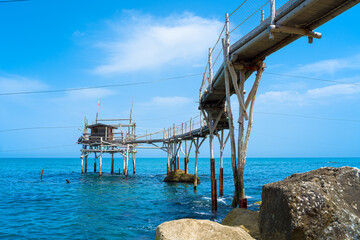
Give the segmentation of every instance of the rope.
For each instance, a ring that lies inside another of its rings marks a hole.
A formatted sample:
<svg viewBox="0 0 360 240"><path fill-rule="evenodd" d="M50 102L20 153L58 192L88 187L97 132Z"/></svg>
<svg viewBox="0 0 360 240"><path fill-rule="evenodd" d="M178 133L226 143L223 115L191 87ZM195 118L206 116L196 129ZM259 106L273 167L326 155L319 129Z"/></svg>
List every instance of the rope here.
<svg viewBox="0 0 360 240"><path fill-rule="evenodd" d="M212 48L211 53L211 55L219 42L224 31L226 26L226 23L225 23L217 40L213 48Z"/></svg>
<svg viewBox="0 0 360 240"><path fill-rule="evenodd" d="M266 4L270 2L270 0L266 1L268 2L264 2L266 3L264 4L257 10L242 22L232 30L229 32L232 33L234 31L243 24L255 14L263 8Z"/></svg>
<svg viewBox="0 0 360 240"><path fill-rule="evenodd" d="M245 0L241 5L232 12L229 16L230 17L244 5L247 1L248 0Z"/></svg>
<svg viewBox="0 0 360 240"><path fill-rule="evenodd" d="M217 56L213 64L213 67L215 65L223 50L221 50Z"/></svg>

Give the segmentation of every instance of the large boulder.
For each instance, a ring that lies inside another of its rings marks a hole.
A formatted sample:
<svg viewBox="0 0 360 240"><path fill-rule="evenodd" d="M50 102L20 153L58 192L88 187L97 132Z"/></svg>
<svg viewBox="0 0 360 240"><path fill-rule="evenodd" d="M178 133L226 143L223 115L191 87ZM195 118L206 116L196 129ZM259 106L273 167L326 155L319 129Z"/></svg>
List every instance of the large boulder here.
<svg viewBox="0 0 360 240"><path fill-rule="evenodd" d="M215 222L207 220L183 219L163 223L157 227L156 232L156 236L155 240L254 240L246 231L240 228L236 227L225 226Z"/></svg>
<svg viewBox="0 0 360 240"><path fill-rule="evenodd" d="M250 234L253 238L258 239L260 237L258 221L259 221L259 212L241 208L233 208L228 214L222 222L223 225L231 226L236 227L240 227Z"/></svg>
<svg viewBox="0 0 360 240"><path fill-rule="evenodd" d="M345 239L360 239L360 170L356 168L346 167L336 168L327 167L300 174L294 174L286 178L282 181L264 185L262 193L262 204L260 210L259 226L260 226L261 239L334 239L338 240Z"/></svg>
<svg viewBox="0 0 360 240"><path fill-rule="evenodd" d="M165 177L164 182L179 182L190 183L194 183L194 175L190 174L185 174L184 170L178 169L177 170L169 172L167 176ZM197 182L199 185L200 181L200 179L198 176L197 178Z"/></svg>

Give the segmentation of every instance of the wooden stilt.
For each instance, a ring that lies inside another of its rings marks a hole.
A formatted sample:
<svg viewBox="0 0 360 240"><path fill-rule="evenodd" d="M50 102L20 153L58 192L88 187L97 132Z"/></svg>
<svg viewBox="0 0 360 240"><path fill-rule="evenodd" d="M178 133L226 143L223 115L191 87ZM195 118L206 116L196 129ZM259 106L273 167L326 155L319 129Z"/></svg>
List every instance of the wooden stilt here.
<svg viewBox="0 0 360 240"><path fill-rule="evenodd" d="M125 176L126 166L126 157L124 154L123 159L123 173Z"/></svg>
<svg viewBox="0 0 360 240"><path fill-rule="evenodd" d="M173 158L171 158L170 163L170 171L173 171Z"/></svg>
<svg viewBox="0 0 360 240"><path fill-rule="evenodd" d="M111 168L111 174L115 173L114 172L114 155L112 152L111 156L112 154Z"/></svg>
<svg viewBox="0 0 360 240"><path fill-rule="evenodd" d="M95 174L97 170L96 168L96 164L97 156L95 153L94 164L94 170Z"/></svg>
<svg viewBox="0 0 360 240"><path fill-rule="evenodd" d="M44 171L45 170L42 170L40 178L41 181L43 176Z"/></svg>
<svg viewBox="0 0 360 240"><path fill-rule="evenodd" d="M167 174L169 174L169 166L171 169L170 164L170 149L168 144L167 151Z"/></svg>
<svg viewBox="0 0 360 240"><path fill-rule="evenodd" d="M133 159L132 157L133 161L133 174L137 173L136 172L136 153L133 153Z"/></svg>
<svg viewBox="0 0 360 240"><path fill-rule="evenodd" d="M229 74L228 70L226 66L224 66L225 78L226 101L226 113L228 117L229 129L230 138L231 152L231 161L232 165L233 175L235 190L232 205L232 207L236 207L240 202L239 187L237 166L236 163L236 147L234 130L233 117L231 107L231 103L230 98L231 94ZM224 54L224 62L228 62L229 50L229 41L228 34L229 30L228 23L228 14L226 15L227 23L227 39L222 39L223 50Z"/></svg>
<svg viewBox="0 0 360 240"><path fill-rule="evenodd" d="M213 158L211 158L211 189L212 205L212 209L213 211L217 211L217 189L216 185L215 170L215 159Z"/></svg>
<svg viewBox="0 0 360 240"><path fill-rule="evenodd" d="M127 145L126 156L126 168L125 175L127 178L128 174L128 169L129 155L129 145Z"/></svg>
<svg viewBox="0 0 360 240"><path fill-rule="evenodd" d="M219 196L223 196L223 168L220 168L219 183Z"/></svg>
<svg viewBox="0 0 360 240"><path fill-rule="evenodd" d="M81 155L81 174L83 174L83 155Z"/></svg>
<svg viewBox="0 0 360 240"><path fill-rule="evenodd" d="M180 165L179 156L177 156L177 169L180 169Z"/></svg>
<svg viewBox="0 0 360 240"><path fill-rule="evenodd" d="M167 176L169 173L169 163L167 163Z"/></svg>
<svg viewBox="0 0 360 240"><path fill-rule="evenodd" d="M85 158L85 173L87 173L87 160L88 156L86 153Z"/></svg>
<svg viewBox="0 0 360 240"><path fill-rule="evenodd" d="M185 174L188 174L188 168L187 163L187 159L185 156L184 161L184 166Z"/></svg>
<svg viewBox="0 0 360 240"><path fill-rule="evenodd" d="M100 154L99 169L99 176L103 175L102 174L102 154L103 148L101 144Z"/></svg>

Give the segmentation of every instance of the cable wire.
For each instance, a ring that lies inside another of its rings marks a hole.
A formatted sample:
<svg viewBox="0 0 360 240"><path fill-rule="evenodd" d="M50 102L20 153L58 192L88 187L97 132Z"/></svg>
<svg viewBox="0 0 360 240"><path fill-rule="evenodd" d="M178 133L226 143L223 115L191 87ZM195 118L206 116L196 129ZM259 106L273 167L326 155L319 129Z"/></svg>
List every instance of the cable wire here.
<svg viewBox="0 0 360 240"><path fill-rule="evenodd" d="M3 0L5 1L0 1L0 3L7 3L14 2L18 2L29 1L27 0Z"/></svg>
<svg viewBox="0 0 360 240"><path fill-rule="evenodd" d="M53 93L59 92L78 91L92 89L106 88L115 87L121 87L128 86L143 85L155 83L165 81L179 79L192 77L202 75L202 72L201 74L197 73L199 74L192 74L181 76L174 77L161 79L152 81L148 81L132 83L117 84L88 87L70 88L66 89L48 90L36 91L20 92L16 92L0 93L0 96L19 95L32 94Z"/></svg>
<svg viewBox="0 0 360 240"><path fill-rule="evenodd" d="M232 30L229 32L232 33L234 31L243 24L255 14L263 8L266 4L270 2L270 0L269 0L257 10L253 13L247 18Z"/></svg>
<svg viewBox="0 0 360 240"><path fill-rule="evenodd" d="M352 119L346 119L328 118L315 116L301 115L294 114L278 113L265 112L261 112L253 111L256 113L260 114L273 115L286 116L302 118L313 119L322 120L339 121L353 122L360 123L360 120Z"/></svg>
<svg viewBox="0 0 360 240"><path fill-rule="evenodd" d="M245 0L241 5L232 12L229 16L230 17L244 5L247 1L248 0Z"/></svg>
<svg viewBox="0 0 360 240"><path fill-rule="evenodd" d="M300 76L284 74L275 73L269 72L265 72L264 70L264 74L280 76L286 77L299 78L311 80L327 82L337 83L353 85L360 86L360 83L352 83L340 81L333 80L329 80L317 78L309 77Z"/></svg>

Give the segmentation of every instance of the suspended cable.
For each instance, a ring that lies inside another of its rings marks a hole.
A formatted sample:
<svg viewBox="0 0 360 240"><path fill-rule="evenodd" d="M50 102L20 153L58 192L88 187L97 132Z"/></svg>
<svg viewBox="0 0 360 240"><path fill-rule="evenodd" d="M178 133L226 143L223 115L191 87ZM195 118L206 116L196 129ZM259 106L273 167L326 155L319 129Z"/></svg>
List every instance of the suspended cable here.
<svg viewBox="0 0 360 240"><path fill-rule="evenodd" d="M34 127L18 128L10 129L0 130L0 132L8 132L17 131L30 130L47 129L65 129L78 128L78 126L55 126L53 127Z"/></svg>
<svg viewBox="0 0 360 240"><path fill-rule="evenodd" d="M155 83L165 81L179 79L192 77L202 75L202 73L200 74L192 74L181 76L174 77L161 79L152 81L148 81L132 83L117 84L88 87L71 88L65 89L50 90L32 91L22 92L18 92L0 93L0 96L19 95L32 94L51 93L62 92L77 91L93 89L106 88L117 87L132 86L139 85L143 85Z"/></svg>
<svg viewBox="0 0 360 240"><path fill-rule="evenodd" d="M70 147L70 146L73 147L77 145L72 144L70 145L62 145L52 146L42 147L34 148L22 149L10 150L0 151L1 152L13 152L30 151L34 151L38 150L51 149L57 148Z"/></svg>
<svg viewBox="0 0 360 240"><path fill-rule="evenodd" d="M264 71L264 74L280 76L286 77L299 78L311 80L327 82L338 83L344 84L355 85L360 86L360 84L358 83L351 83L342 81L330 80L323 79L310 77L298 76L294 75L282 74L277 73L267 72Z"/></svg>
<svg viewBox="0 0 360 240"><path fill-rule="evenodd" d="M257 10L253 13L251 15L238 25L232 30L229 32L232 33L234 31L243 24L255 14L263 8L266 4L270 2L270 0L269 0Z"/></svg>
<svg viewBox="0 0 360 240"><path fill-rule="evenodd" d="M338 121L355 122L360 123L360 120L350 119L343 119L333 118L329 118L314 116L302 115L292 114L280 113L262 112L256 112L255 110L255 113L262 114L271 115L286 116L302 118L312 119L323 120Z"/></svg>
<svg viewBox="0 0 360 240"><path fill-rule="evenodd" d="M7 3L14 2L18 2L29 1L27 0L3 0L5 1L0 1L0 3Z"/></svg>
<svg viewBox="0 0 360 240"><path fill-rule="evenodd" d="M229 16L230 17L244 5L247 1L248 0L245 0L241 5L232 12Z"/></svg>

